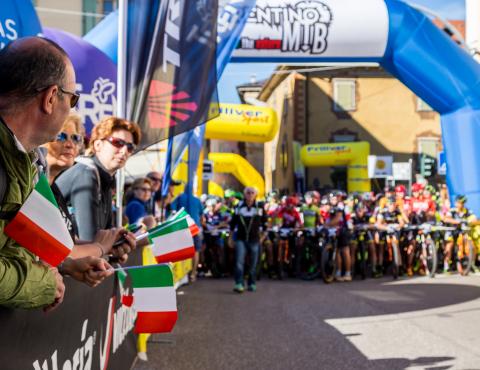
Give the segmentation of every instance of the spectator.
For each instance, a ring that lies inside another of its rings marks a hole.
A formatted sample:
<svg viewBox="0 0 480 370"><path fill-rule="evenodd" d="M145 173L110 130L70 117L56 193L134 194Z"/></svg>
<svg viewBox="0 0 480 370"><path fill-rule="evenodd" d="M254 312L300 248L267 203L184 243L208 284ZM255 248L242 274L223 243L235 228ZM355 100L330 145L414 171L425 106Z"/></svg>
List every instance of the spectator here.
<svg viewBox="0 0 480 370"><path fill-rule="evenodd" d="M39 146L54 139L58 133L70 110L78 102L78 95L75 91L75 74L72 64L64 50L53 42L37 37L29 37L14 41L0 51L0 139L2 146L0 153L0 165L4 168L8 185L5 195L1 201L0 240L0 305L19 308L54 307L62 302L65 289L62 277L57 269L36 262L36 257L2 232L8 220L13 216L19 205L23 204L32 191L38 176L38 170L34 167L37 160L35 149Z"/></svg>
<svg viewBox="0 0 480 370"><path fill-rule="evenodd" d="M201 248L202 250L203 240L202 226L204 223L203 206L199 198L196 197L192 194L186 191L174 200L171 204L171 209L177 211L183 208L187 211L192 218L195 223L199 228L200 232L196 235L193 238L195 249L195 254L192 263L192 270L190 274L190 281L193 282L197 279L197 269L199 261Z"/></svg>
<svg viewBox="0 0 480 370"><path fill-rule="evenodd" d="M115 229L109 230L102 230L97 233L92 243L78 240L75 223L68 209L66 202L57 186L54 182L55 178L62 172L73 166L75 157L77 156L84 137L79 133L83 132L83 126L79 116L71 114L67 118L60 132L57 136L55 141L49 142L44 146L47 150L46 157L46 161L48 166L49 180L52 190L62 215L72 238L75 242L74 247L69 257L78 258L95 256L100 257L111 253L122 261L126 260L127 256L121 253L123 248L112 249L114 242L124 234L122 230ZM71 276L76 276L69 271ZM67 269L68 265L63 267Z"/></svg>
<svg viewBox="0 0 480 370"><path fill-rule="evenodd" d="M72 210L77 227L80 239L92 241L98 230L113 228L112 191L115 185L115 174L118 169L122 168L140 141L140 128L135 124L119 118L110 117L105 119L95 126L92 132L90 143L87 152L90 156L77 159L77 164L61 174L55 182ZM125 251L129 253L129 247L125 244Z"/></svg>
<svg viewBox="0 0 480 370"><path fill-rule="evenodd" d="M128 219L129 224L144 223L147 227L149 229L155 226L155 221L152 215L148 211L148 207L150 200L152 197L152 181L148 178L139 178L134 181L132 185L132 193L133 195L131 199L128 203L125 212Z"/></svg>
<svg viewBox="0 0 480 370"><path fill-rule="evenodd" d="M235 232L235 275L234 273L235 282L234 291L241 294L244 290L244 269L246 254L250 253L250 266L248 274L248 291L256 292L256 269L259 253L260 234L261 228L265 223L263 208L258 205L256 201L257 191L254 187L245 187L244 194L245 199L239 203L232 218L230 226L231 230Z"/></svg>
<svg viewBox="0 0 480 370"><path fill-rule="evenodd" d="M153 215L159 219L160 219L160 215L159 208L157 204L161 199L161 194L162 176L159 172L154 171L147 173L147 178L151 180L152 184L152 195L148 203L147 208L147 213Z"/></svg>

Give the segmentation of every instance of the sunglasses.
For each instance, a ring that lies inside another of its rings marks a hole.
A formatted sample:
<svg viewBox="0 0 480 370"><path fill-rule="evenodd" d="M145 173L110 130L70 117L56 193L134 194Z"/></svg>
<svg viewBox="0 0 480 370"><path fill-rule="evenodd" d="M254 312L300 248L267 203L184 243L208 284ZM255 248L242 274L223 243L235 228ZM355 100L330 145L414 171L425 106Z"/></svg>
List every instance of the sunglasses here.
<svg viewBox="0 0 480 370"><path fill-rule="evenodd" d="M144 192L150 192L152 191L151 188L139 187L141 188L136 188L136 190L140 190Z"/></svg>
<svg viewBox="0 0 480 370"><path fill-rule="evenodd" d="M120 149L126 146L129 153L132 153L135 149L136 148L135 144L128 142L125 141L125 140L113 137L108 137L110 138L103 139L109 142L110 144L116 148Z"/></svg>
<svg viewBox="0 0 480 370"><path fill-rule="evenodd" d="M64 132L61 132L57 135L56 140L57 141L63 143L67 141L67 140L71 140L74 144L80 144L82 141L82 136L78 134L72 134L70 135Z"/></svg>
<svg viewBox="0 0 480 370"><path fill-rule="evenodd" d="M73 108L77 105L80 96L79 93L72 91L67 90L59 86L59 90L63 93L66 94L71 95L70 102L70 107Z"/></svg>
<svg viewBox="0 0 480 370"><path fill-rule="evenodd" d="M162 179L154 177L148 177L151 181L156 182L162 182Z"/></svg>

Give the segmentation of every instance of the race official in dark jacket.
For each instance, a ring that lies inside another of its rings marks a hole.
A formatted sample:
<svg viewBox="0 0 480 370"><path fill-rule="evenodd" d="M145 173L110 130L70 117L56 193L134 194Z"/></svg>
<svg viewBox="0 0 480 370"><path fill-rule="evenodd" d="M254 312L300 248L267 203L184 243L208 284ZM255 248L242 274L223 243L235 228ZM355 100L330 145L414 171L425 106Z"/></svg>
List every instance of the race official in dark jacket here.
<svg viewBox="0 0 480 370"><path fill-rule="evenodd" d="M250 254L250 267L248 277L248 291L256 291L256 269L259 253L260 233L265 221L263 208L256 203L257 190L251 186L244 189L244 200L236 208L230 224L230 228L234 234L235 248L235 275L234 273L235 282L234 291L240 293L244 292L244 270L245 260L247 252Z"/></svg>

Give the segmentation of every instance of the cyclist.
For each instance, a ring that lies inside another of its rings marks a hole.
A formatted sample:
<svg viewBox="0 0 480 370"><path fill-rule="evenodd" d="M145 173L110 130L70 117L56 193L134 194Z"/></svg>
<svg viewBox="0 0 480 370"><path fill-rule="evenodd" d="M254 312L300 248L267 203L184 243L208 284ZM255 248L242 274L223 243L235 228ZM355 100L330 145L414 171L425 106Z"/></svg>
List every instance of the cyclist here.
<svg viewBox="0 0 480 370"><path fill-rule="evenodd" d="M467 201L467 197L463 195L457 195L455 202L455 208L451 209L446 215L443 220L446 224L460 227L469 223L476 221L476 217L469 209L464 206ZM452 252L454 245L455 237L459 234L455 235L451 233L446 233L445 238L447 242L445 245L444 272L448 274L450 261L452 256ZM457 271L462 274L463 270L461 263L457 260ZM461 248L462 244L461 235L459 235L457 239L457 245ZM459 255L466 253L466 251L460 250Z"/></svg>
<svg viewBox="0 0 480 370"><path fill-rule="evenodd" d="M352 280L351 271L351 258L349 244L350 246L350 237L347 226L347 217L343 203L339 202L339 195L335 192L329 193L329 202L330 208L328 218L325 223L326 227L333 227L337 228L338 252L336 255L336 261L337 267L335 275L335 281L346 281L348 282ZM344 264L344 274L342 277L342 264Z"/></svg>
<svg viewBox="0 0 480 370"><path fill-rule="evenodd" d="M314 202L315 196L314 192L307 192L305 195L305 203L300 207L300 211L303 216L303 223L304 228L314 229L322 223L322 218L321 214L320 209Z"/></svg>
<svg viewBox="0 0 480 370"><path fill-rule="evenodd" d="M393 261L393 247L397 248L398 255L400 255L398 244L399 240L395 233L387 233L393 228L397 228L401 229L405 223L401 213L398 208L395 198L386 198L386 207L379 211L376 220L376 227L381 233L381 239L386 241L389 261ZM378 260L379 268L383 265L383 244L380 242L381 248ZM401 264L400 259L397 263Z"/></svg>
<svg viewBox="0 0 480 370"><path fill-rule="evenodd" d="M351 223L353 227L353 235L350 246L351 246L352 266L355 266L355 260L359 239L363 237L367 245L370 257L370 261L372 265L373 273L373 277L380 277L381 275L380 269L377 268L377 257L375 247L373 240L373 236L370 230L361 229L358 227L368 227L371 223L371 216L367 207L363 202L359 202L355 205L353 214L351 216Z"/></svg>
<svg viewBox="0 0 480 370"><path fill-rule="evenodd" d="M208 254L211 259L210 263L213 265L218 266L219 273L225 272L225 249L224 251L225 240L221 231L228 228L230 219L229 214L221 212L222 202L220 202L215 198L206 199L206 208L204 211L204 230L206 249L205 254ZM216 271L212 271L212 273L216 273Z"/></svg>

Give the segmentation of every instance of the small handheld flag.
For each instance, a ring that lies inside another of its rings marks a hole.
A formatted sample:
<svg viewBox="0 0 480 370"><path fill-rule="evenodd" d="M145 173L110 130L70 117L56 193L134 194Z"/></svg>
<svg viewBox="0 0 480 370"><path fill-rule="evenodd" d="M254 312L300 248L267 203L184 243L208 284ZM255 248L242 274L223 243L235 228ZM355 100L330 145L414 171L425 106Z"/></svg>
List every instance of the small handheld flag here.
<svg viewBox="0 0 480 370"><path fill-rule="evenodd" d="M34 189L11 222L4 229L5 234L52 266L56 266L62 262L70 253L74 243L71 237L45 175L41 175Z"/></svg>
<svg viewBox="0 0 480 370"><path fill-rule="evenodd" d="M164 333L171 332L178 318L176 298L176 292L174 287L173 274L171 269L167 264L161 265L152 265L129 269L127 274L132 278L133 292L133 306L137 313L137 320L135 326L135 333Z"/></svg>

